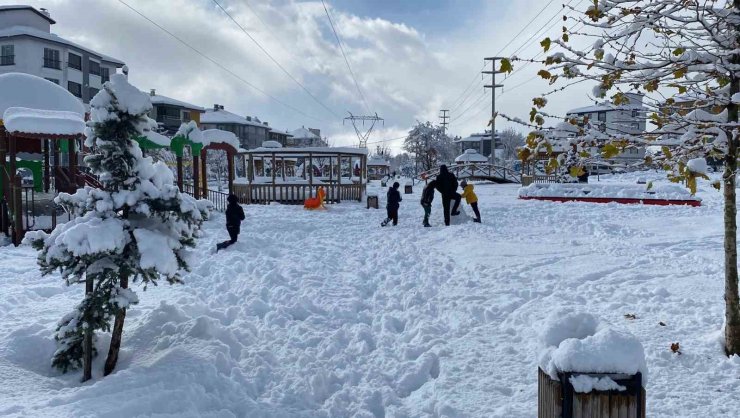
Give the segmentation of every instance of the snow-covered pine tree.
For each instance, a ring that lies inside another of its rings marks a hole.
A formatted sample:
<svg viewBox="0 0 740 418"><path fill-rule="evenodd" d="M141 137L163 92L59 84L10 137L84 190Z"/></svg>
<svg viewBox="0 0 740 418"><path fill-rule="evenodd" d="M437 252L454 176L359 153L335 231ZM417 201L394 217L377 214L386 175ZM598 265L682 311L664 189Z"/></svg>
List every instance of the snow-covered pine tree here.
<svg viewBox="0 0 740 418"><path fill-rule="evenodd" d="M541 97L534 98L530 116L535 132L529 136L521 155L525 160L547 145L547 138L541 132L546 119L555 116L545 113L546 96L585 80L596 83L593 93L596 98L610 98L613 106L617 107L630 102L628 93L644 93L646 101L638 113L645 113L657 129L643 133L636 133L618 126L607 126L606 133L596 120L567 120L580 129L574 150L569 156L588 160L596 148L606 159L630 147L649 145L651 140L668 136L679 140L679 146L672 149L664 147L662 155L657 162L667 170L672 181L685 183L695 192L697 178L705 178L706 158L721 160L725 166L722 182L714 183L724 192L725 312L725 347L728 355L740 354L740 296L738 292L736 178L740 143L740 125L738 117L740 102L740 0L593 0L582 13L570 6L564 20L575 20L571 27L564 26L560 38L545 38L541 43L546 53L552 48L539 75L553 84L563 80L568 83ZM515 58L502 61L502 71L511 71ZM579 41L586 39L590 46L584 48Z"/></svg>
<svg viewBox="0 0 740 418"><path fill-rule="evenodd" d="M143 157L138 145L132 138L157 125L146 115L151 108L149 97L128 83L124 75L113 75L91 102L91 115L85 144L94 152L84 160L103 185L101 189L86 187L73 194L60 194L55 201L77 215L71 222L57 226L51 234L38 231L27 233L25 241L40 251L38 261L43 275L59 271L68 284L86 283L85 299L60 322L55 337L59 345L52 364L64 371L84 365L83 381L90 378L90 362L93 356L92 335L95 331L109 331L111 318L115 318L112 339L104 372L107 376L115 368L127 308L138 301L136 294L128 288L129 281L155 285L162 276L170 283L181 282L180 273L188 269L188 249L194 247L200 226L207 215L207 203L179 193L170 169L162 162L154 163L150 157Z"/></svg>

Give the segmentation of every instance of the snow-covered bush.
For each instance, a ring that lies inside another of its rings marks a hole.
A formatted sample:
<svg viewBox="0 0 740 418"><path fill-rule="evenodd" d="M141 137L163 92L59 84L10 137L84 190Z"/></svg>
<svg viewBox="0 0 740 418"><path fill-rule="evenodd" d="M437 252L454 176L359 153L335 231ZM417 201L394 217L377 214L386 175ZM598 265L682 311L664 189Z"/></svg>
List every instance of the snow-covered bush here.
<svg viewBox="0 0 740 418"><path fill-rule="evenodd" d="M99 189L86 187L73 194L61 193L55 201L78 216L68 223L57 226L51 234L38 231L28 233L24 241L40 251L38 261L43 275L59 270L68 284L87 283L86 299L59 323L56 335L58 349L54 355L53 364L64 371L81 365L83 357L83 342L85 331L109 331L111 318L115 317L114 335L106 366L106 374L114 369L126 308L138 301L136 294L128 288L129 281L156 284L162 276L170 283L181 282L180 273L188 269L188 249L193 247L201 224L207 215L207 205L179 192L170 169L162 162L154 163L150 157L144 157L138 144L132 139L157 125L146 115L151 108L150 98L128 83L124 75L113 75L91 102L91 120L87 129L85 145L94 151L84 160L103 186Z"/></svg>

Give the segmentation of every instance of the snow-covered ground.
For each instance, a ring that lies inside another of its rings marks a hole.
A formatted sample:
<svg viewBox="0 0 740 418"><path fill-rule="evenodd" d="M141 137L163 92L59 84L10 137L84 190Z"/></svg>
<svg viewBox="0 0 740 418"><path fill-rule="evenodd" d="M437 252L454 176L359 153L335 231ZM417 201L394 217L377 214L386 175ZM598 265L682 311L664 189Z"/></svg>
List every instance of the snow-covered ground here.
<svg viewBox="0 0 740 418"><path fill-rule="evenodd" d="M525 201L517 200L517 186L477 185L483 224L474 224L461 217L449 229L442 226L439 195L435 200L431 228L421 228L420 186L402 201L399 226L380 228L385 210L366 210L363 202L328 206L327 211L308 211L292 206L249 206L239 243L215 255L209 250L226 237L221 214L206 224L206 234L199 246L201 254L184 285L164 285L139 292L141 303L129 311L118 372L106 378L99 377L109 338L101 335L93 382L79 384L80 373L61 375L48 365L55 347L51 336L56 322L81 298L81 287L66 288L59 277L40 278L32 248L0 248L0 415L7 416L354 417L536 417L538 338L542 322L556 309L570 308L594 314L618 329L633 332L644 346L649 371L647 413L651 417L734 417L740 410L740 358L726 359L719 343L723 314L723 279L721 195L704 183L700 208ZM613 178L602 176L603 182L635 182L636 173ZM679 342L682 355L671 353L670 345ZM661 175L639 174L651 181Z"/></svg>

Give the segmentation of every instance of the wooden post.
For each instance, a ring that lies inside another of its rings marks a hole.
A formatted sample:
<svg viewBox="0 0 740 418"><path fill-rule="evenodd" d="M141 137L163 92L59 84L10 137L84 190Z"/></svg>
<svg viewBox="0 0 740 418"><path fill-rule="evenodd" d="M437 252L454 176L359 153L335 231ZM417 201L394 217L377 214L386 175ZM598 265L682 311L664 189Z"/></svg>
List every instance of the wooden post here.
<svg viewBox="0 0 740 418"><path fill-rule="evenodd" d="M50 169L49 165L50 159L50 153L49 146L50 148L49 140L45 139L41 141L43 141L43 189L46 194L50 191Z"/></svg>
<svg viewBox="0 0 740 418"><path fill-rule="evenodd" d="M7 158L6 154L9 148L8 143L8 136L7 132L4 127L0 127L0 166L2 169L0 174L2 181L2 188L3 200L7 203L9 200L10 179L8 175Z"/></svg>
<svg viewBox="0 0 740 418"><path fill-rule="evenodd" d="M78 176L78 165L76 147L76 139L68 139L69 148L68 146L69 158L69 163L70 179L73 185L75 190L80 187Z"/></svg>
<svg viewBox="0 0 740 418"><path fill-rule="evenodd" d="M203 149L200 156L201 160L201 168L202 190L202 196L207 199L208 197L208 187L207 160L206 158L207 154L207 150Z"/></svg>
<svg viewBox="0 0 740 418"><path fill-rule="evenodd" d="M272 186L272 199L273 201L277 201L276 190L276 156L274 152L272 154L271 164Z"/></svg>
<svg viewBox="0 0 740 418"><path fill-rule="evenodd" d="M177 184L180 191L181 193L183 190L183 180L184 175L183 164L182 156L178 156L176 157L177 169Z"/></svg>
<svg viewBox="0 0 740 418"><path fill-rule="evenodd" d="M14 205L13 203L14 223L14 235L13 242L15 246L19 246L24 236L23 217L21 175L15 175L13 182L13 197Z"/></svg>
<svg viewBox="0 0 740 418"><path fill-rule="evenodd" d="M235 168L234 161L235 155L231 153L227 152L228 166L228 188L229 194L234 194L234 188Z"/></svg>
<svg viewBox="0 0 740 418"><path fill-rule="evenodd" d="M193 194L195 199L200 199L200 177L199 156L193 154L191 147L192 165L193 173L192 177L193 183Z"/></svg>
<svg viewBox="0 0 740 418"><path fill-rule="evenodd" d="M91 379L91 375L93 354L93 331L91 327L86 327L84 332L83 343L83 373L82 382L84 382ZM85 292L87 297L91 297L94 290L94 284L92 276L86 274L86 280L85 282L86 288Z"/></svg>
<svg viewBox="0 0 740 418"><path fill-rule="evenodd" d="M313 160L312 153L309 153L309 193L310 197L313 197L313 171L314 173L313 164Z"/></svg>

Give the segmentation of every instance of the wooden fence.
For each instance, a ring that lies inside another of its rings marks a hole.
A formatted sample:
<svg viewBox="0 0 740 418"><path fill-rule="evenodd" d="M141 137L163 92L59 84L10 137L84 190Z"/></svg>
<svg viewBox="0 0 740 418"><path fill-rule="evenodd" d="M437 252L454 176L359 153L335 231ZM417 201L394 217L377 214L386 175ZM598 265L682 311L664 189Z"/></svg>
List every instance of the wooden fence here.
<svg viewBox="0 0 740 418"><path fill-rule="evenodd" d="M328 184L314 185L303 184L299 185L283 184L278 185L266 184L234 184L234 193L239 198L239 202L245 204L268 204L272 202L291 205L302 205L307 198L316 196L319 187L323 187L326 194L326 203L339 203L342 201L356 201L361 202L365 191L365 184Z"/></svg>

